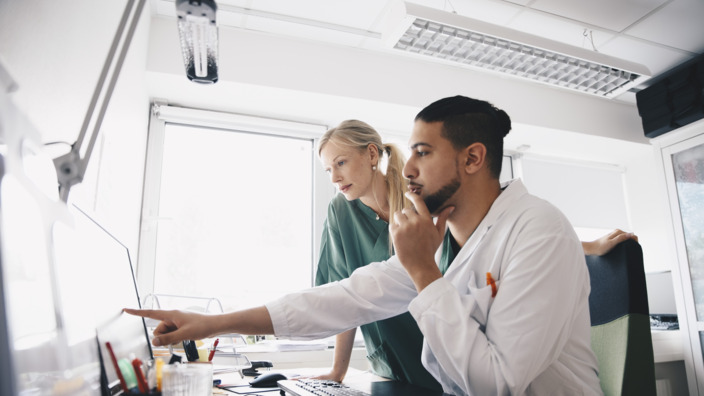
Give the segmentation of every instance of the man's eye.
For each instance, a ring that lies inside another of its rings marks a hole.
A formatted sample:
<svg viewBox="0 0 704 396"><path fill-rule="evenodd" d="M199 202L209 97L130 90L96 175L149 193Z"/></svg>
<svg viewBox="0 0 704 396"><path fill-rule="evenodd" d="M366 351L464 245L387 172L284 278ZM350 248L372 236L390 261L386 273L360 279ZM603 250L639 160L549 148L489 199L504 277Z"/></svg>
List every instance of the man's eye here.
<svg viewBox="0 0 704 396"><path fill-rule="evenodd" d="M419 157L422 157L428 154L428 152L426 151L418 151L416 152Z"/></svg>

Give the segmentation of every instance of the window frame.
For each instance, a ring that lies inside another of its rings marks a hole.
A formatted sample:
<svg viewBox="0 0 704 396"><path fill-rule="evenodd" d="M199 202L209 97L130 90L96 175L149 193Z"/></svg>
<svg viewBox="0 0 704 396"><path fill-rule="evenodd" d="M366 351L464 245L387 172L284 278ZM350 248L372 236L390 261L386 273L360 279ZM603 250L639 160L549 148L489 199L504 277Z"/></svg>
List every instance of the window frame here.
<svg viewBox="0 0 704 396"><path fill-rule="evenodd" d="M158 212L159 208L164 140L167 123L209 128L215 128L243 133L261 134L310 140L316 148L319 139L329 127L323 125L212 111L153 103L151 107L149 127L147 141L144 181L136 271L138 287L141 295L145 298L154 292L156 245L157 237L155 225L159 222ZM327 205L334 196L336 192L321 166L314 166L318 163L317 154L313 149L312 183L313 195L312 209L313 217L312 221L311 252L312 260L310 278L310 285L314 285L314 277L320 245L320 238L327 212Z"/></svg>

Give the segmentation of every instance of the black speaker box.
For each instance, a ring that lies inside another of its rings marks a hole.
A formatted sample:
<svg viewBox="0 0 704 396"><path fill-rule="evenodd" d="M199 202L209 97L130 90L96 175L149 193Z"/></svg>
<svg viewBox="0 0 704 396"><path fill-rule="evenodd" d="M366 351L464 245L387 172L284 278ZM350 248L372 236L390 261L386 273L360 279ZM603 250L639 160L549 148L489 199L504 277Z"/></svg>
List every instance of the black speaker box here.
<svg viewBox="0 0 704 396"><path fill-rule="evenodd" d="M652 80L650 86L636 93L637 107L642 120L645 136L653 138L698 120L704 117L704 54L700 54L695 58L675 68Z"/></svg>

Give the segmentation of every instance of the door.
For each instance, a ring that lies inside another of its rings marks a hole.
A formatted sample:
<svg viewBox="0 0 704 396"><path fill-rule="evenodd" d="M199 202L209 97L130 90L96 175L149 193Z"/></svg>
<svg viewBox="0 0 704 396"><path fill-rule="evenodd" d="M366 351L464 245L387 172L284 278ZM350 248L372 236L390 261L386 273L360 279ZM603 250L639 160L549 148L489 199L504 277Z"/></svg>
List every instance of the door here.
<svg viewBox="0 0 704 396"><path fill-rule="evenodd" d="M704 393L704 239L704 128L700 125L697 134L665 147L661 150L670 204L678 263L673 270L673 275L678 275L681 284L679 288L683 298L685 315L679 314L680 328L688 333L689 345L685 342L685 362L690 392L693 395Z"/></svg>

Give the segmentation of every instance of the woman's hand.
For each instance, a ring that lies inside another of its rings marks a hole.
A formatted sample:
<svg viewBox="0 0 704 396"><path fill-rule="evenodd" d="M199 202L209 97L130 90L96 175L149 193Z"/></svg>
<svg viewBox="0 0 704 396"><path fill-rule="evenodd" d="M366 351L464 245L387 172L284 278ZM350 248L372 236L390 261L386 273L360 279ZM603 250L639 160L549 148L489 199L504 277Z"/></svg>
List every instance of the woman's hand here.
<svg viewBox="0 0 704 396"><path fill-rule="evenodd" d="M630 232L625 232L619 229L617 229L612 232L590 242L582 242L583 248L585 255L603 255L607 253L620 243L631 238L638 242L638 237L634 234Z"/></svg>
<svg viewBox="0 0 704 396"><path fill-rule="evenodd" d="M329 373L317 376L312 377L312 379L323 380L327 380L337 382L342 382L345 376L346 372L346 370L343 372L339 372L333 369Z"/></svg>

